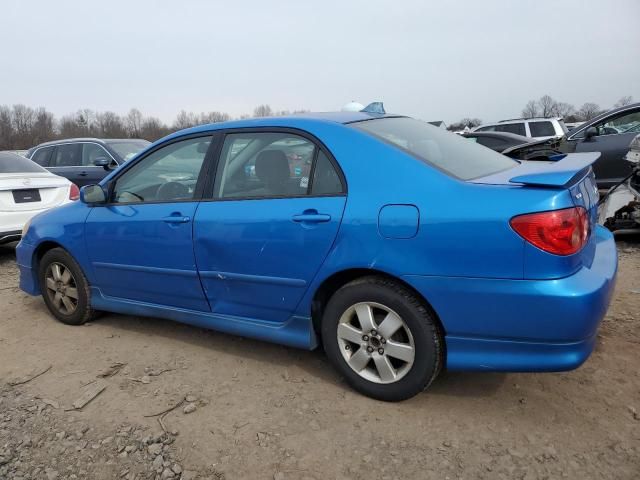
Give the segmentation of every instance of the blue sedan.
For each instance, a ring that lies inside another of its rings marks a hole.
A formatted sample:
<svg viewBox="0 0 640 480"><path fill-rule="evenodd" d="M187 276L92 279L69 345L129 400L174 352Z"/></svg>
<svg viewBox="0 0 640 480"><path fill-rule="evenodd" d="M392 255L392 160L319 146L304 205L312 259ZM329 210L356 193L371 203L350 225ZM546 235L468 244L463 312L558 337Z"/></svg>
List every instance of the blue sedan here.
<svg viewBox="0 0 640 480"><path fill-rule="evenodd" d="M310 350L322 344L332 364L356 390L375 398L391 401L406 399L428 387L442 369L485 371L561 371L576 368L586 360L594 348L598 326L606 311L613 291L617 267L616 248L611 234L596 223L598 192L591 167L598 153L570 154L555 162L518 162L413 118L384 114L345 112L247 120L202 126L175 133L159 141L109 175L99 184L82 188L80 201L37 216L26 228L17 250L21 288L31 295L41 295L52 314L65 324L80 325L101 311L157 317Z"/></svg>

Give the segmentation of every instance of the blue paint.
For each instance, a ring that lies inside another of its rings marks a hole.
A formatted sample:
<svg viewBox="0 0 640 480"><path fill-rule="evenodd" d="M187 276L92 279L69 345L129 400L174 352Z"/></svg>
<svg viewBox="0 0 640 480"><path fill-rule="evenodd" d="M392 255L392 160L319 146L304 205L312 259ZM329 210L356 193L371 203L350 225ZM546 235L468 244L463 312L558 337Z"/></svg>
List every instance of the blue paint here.
<svg viewBox="0 0 640 480"><path fill-rule="evenodd" d="M357 269L397 277L414 288L433 307L446 333L447 366L452 369L540 371L573 369L588 357L613 291L617 265L613 236L593 223L589 244L576 254L560 258L533 247L511 229L509 219L520 214L584 205L594 222L597 194L588 192L592 181L588 167L596 158L590 154L570 154L557 162L522 162L509 169L466 182L454 178L405 152L344 123L386 117L364 112L343 113L255 119L202 126L179 132L157 142L155 146L192 134L222 131L228 128L291 127L315 136L333 155L343 171L348 187L347 195L220 201L205 197L202 201L114 206L91 206L78 202L37 216L17 249L21 289L36 296L40 291L36 275L38 248L55 244L62 246L78 261L92 287L91 305L100 310L159 317L302 348L313 348L318 344L311 320L313 298L326 279L346 270ZM189 219L183 223L166 223L169 215ZM102 182L103 186L120 174L118 169ZM451 134L450 142L466 141ZM134 164L145 157L144 152L130 163Z"/></svg>
<svg viewBox="0 0 640 480"><path fill-rule="evenodd" d="M378 228L381 236L390 239L408 239L412 238L417 234L419 225L419 210L413 205L386 205L381 208L378 218Z"/></svg>

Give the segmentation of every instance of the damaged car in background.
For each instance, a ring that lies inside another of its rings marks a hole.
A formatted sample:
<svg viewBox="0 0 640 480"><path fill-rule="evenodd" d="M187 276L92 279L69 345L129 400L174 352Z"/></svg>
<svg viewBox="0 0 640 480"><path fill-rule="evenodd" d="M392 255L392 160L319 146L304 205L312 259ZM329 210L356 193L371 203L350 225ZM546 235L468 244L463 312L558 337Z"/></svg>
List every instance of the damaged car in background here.
<svg viewBox="0 0 640 480"><path fill-rule="evenodd" d="M613 232L620 233L640 233L640 135L637 135L631 142L629 150L623 159L630 165L631 171L622 181L608 191L602 199L599 211L599 222Z"/></svg>

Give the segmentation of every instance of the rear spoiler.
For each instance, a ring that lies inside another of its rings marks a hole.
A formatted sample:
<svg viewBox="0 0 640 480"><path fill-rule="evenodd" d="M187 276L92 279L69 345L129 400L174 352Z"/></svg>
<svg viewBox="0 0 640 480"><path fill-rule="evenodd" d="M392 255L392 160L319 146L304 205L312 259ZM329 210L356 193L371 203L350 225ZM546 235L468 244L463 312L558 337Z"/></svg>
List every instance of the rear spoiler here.
<svg viewBox="0 0 640 480"><path fill-rule="evenodd" d="M486 176L467 181L474 183L500 185L516 184L552 188L564 188L584 177L590 167L600 156L599 152L569 153L561 159L556 161L540 161L536 160L520 161L514 167Z"/></svg>

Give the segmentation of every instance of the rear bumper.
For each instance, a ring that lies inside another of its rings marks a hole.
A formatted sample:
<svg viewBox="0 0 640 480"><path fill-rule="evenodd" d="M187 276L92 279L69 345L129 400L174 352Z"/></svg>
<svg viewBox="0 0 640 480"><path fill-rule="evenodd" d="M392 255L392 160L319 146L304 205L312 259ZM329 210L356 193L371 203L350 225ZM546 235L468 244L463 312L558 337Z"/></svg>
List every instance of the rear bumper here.
<svg viewBox="0 0 640 480"><path fill-rule="evenodd" d="M599 225L595 230L595 254L591 266L585 266L569 277L551 280L521 280L410 276L403 277L429 300L442 321L446 334L447 368L454 370L513 371L561 371L576 368L588 358L594 347L598 327L606 312L613 293L617 269L617 253L612 234Z"/></svg>
<svg viewBox="0 0 640 480"><path fill-rule="evenodd" d="M0 232L0 244L2 244L20 240L21 236L21 230L14 230L10 231Z"/></svg>

